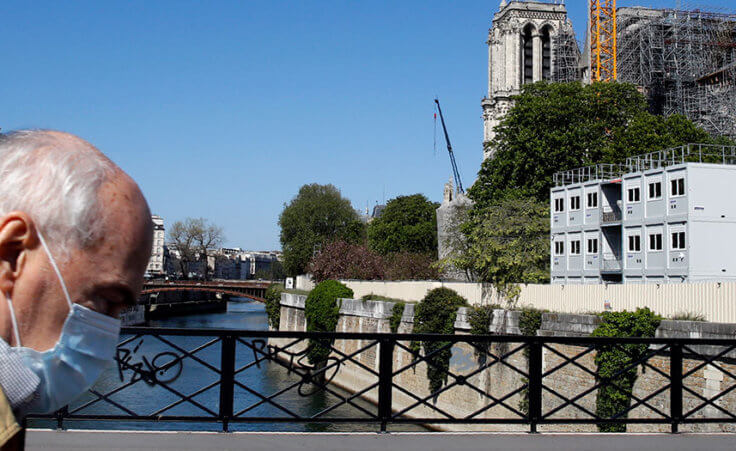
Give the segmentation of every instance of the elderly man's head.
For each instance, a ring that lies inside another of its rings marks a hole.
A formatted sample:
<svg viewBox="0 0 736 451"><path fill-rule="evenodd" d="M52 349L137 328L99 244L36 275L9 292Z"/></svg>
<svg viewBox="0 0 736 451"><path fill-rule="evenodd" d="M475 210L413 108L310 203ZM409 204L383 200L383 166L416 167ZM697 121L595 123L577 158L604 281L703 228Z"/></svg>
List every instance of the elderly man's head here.
<svg viewBox="0 0 736 451"><path fill-rule="evenodd" d="M72 300L93 310L112 316L133 303L142 286L143 276L151 251L152 225L146 201L134 181L88 142L69 134L50 131L19 131L0 137L0 296L12 297L21 342L23 346L41 351L52 348L58 339L69 310L61 285L41 244L39 234L44 238L58 263ZM7 302L0 302L0 338L16 346Z"/></svg>

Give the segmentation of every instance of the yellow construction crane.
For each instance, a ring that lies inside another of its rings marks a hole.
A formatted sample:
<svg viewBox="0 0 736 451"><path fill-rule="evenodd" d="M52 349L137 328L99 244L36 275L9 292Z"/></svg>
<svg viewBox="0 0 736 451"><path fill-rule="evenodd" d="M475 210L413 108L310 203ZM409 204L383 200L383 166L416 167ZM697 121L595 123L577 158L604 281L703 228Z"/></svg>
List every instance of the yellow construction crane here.
<svg viewBox="0 0 736 451"><path fill-rule="evenodd" d="M616 0L589 0L590 10L590 67L591 81L599 81L608 82L617 80L617 55Z"/></svg>

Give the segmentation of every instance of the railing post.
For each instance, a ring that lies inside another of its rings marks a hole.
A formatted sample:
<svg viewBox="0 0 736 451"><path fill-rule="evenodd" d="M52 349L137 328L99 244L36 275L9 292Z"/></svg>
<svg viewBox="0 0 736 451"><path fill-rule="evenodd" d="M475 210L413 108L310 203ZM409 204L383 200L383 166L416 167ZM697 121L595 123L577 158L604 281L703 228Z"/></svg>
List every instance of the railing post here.
<svg viewBox="0 0 736 451"><path fill-rule="evenodd" d="M64 407L58 410L57 409L56 416L57 426L57 430L63 430L64 428L63 423L64 417L68 415L68 406L64 406Z"/></svg>
<svg viewBox="0 0 736 451"><path fill-rule="evenodd" d="M529 402L528 413L530 425L530 433L537 433L537 424L541 418L542 402L542 343L538 337L531 337L529 344L529 377L528 398Z"/></svg>
<svg viewBox="0 0 736 451"><path fill-rule="evenodd" d="M382 338L380 342L379 358L378 413L381 423L381 432L385 432L387 425L391 418L392 412L392 389L393 385L392 381L393 371L393 354L395 343L394 339L388 338Z"/></svg>
<svg viewBox="0 0 736 451"><path fill-rule="evenodd" d="M234 335L226 335L222 337L221 352L221 367L219 417L222 422L223 432L228 432L229 422L233 415L234 387L235 359L235 345L236 343Z"/></svg>
<svg viewBox="0 0 736 451"><path fill-rule="evenodd" d="M682 398L683 392L683 370L682 366L683 354L682 344L678 343L671 344L670 363L670 410L672 433L678 433L679 424L682 420L683 410Z"/></svg>

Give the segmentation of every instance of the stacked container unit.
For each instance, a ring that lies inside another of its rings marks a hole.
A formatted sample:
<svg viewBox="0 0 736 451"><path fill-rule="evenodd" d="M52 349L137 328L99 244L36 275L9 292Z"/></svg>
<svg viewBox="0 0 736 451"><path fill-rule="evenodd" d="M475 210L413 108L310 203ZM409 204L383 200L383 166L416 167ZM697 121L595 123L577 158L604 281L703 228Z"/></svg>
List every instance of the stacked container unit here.
<svg viewBox="0 0 736 451"><path fill-rule="evenodd" d="M731 165L700 163L683 163L637 172L626 173L620 179L591 181L556 187L551 190L551 277L552 283L589 283L612 282L639 283L671 283L730 280L736 280L736 199L731 193L736 180L736 167Z"/></svg>

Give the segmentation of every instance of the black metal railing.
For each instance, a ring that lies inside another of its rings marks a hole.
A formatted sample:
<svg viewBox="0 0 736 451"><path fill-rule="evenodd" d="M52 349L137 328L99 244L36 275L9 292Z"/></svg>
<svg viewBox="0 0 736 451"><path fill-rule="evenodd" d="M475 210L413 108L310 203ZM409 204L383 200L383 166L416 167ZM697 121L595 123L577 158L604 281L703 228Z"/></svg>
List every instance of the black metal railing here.
<svg viewBox="0 0 736 451"><path fill-rule="evenodd" d="M69 421L84 420L103 430L109 422L132 421L213 423L228 431L236 423L373 423L380 431L397 424L446 425L516 425L535 433L540 425L653 424L676 433L683 423L736 423L736 340L694 339L635 339L580 337L550 337L351 333L329 333L141 328L124 328L115 364L87 394L53 415L32 417L30 421L54 419L58 428L65 428ZM605 378L598 375L593 358L602 347L628 352L632 344L646 344L646 353L632 357L615 375ZM596 408L596 394L601 387L611 387L630 400L621 410L603 417ZM313 364L308 358L314 344L331 348L327 360ZM427 376L428 365L443 381L440 388L430 392ZM621 379L633 370L640 372L633 389L621 385ZM416 343L436 343L427 354Z"/></svg>

